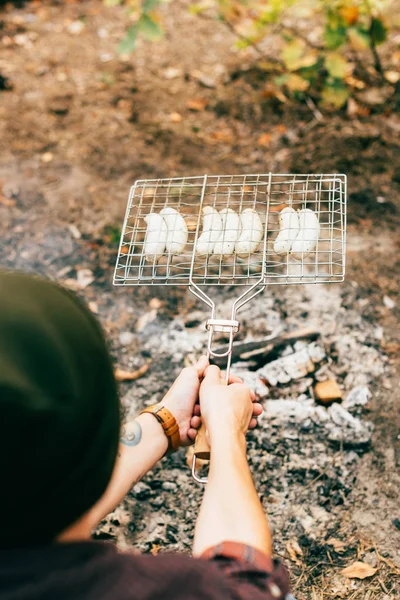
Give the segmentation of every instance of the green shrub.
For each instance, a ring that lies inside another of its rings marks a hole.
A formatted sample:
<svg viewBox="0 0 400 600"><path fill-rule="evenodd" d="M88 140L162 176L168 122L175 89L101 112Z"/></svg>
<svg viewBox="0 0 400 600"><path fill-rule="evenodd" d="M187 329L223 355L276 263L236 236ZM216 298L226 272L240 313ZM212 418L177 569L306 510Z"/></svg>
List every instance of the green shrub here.
<svg viewBox="0 0 400 600"><path fill-rule="evenodd" d="M395 70L386 71L379 53L379 46L387 40L390 29L400 25L399 15L395 15L396 0L204 0L190 4L190 12L203 18L219 18L237 37L237 48L242 49L253 47L258 54L257 67L274 75L274 85L283 89L286 95L299 99L309 96L321 103L339 108L343 106L354 92L370 85L395 84L399 78ZM157 8L167 0L105 0L109 3L126 4L134 21L120 45L120 51L126 53L135 49L138 35L154 42L163 36L162 24ZM268 39L279 39L279 51L278 55L268 52Z"/></svg>

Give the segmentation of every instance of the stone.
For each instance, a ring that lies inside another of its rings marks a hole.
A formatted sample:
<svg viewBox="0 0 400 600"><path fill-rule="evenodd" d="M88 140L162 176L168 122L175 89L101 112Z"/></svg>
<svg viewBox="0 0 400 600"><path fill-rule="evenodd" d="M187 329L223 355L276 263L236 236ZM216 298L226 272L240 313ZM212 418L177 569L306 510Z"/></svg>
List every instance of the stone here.
<svg viewBox="0 0 400 600"><path fill-rule="evenodd" d="M324 405L329 405L336 401L336 402L340 402L342 398L342 394L340 389L336 381L332 379L327 380L322 382L319 382L315 385L314 390L316 398Z"/></svg>
<svg viewBox="0 0 400 600"><path fill-rule="evenodd" d="M343 402L343 406L347 409L353 408L359 406L366 406L371 399L372 395L368 387L366 386L356 386L350 391Z"/></svg>
<svg viewBox="0 0 400 600"><path fill-rule="evenodd" d="M121 345L126 346L130 345L133 342L134 338L134 334L128 331L124 331L126 332L122 332L119 336L119 340L121 344Z"/></svg>
<svg viewBox="0 0 400 600"><path fill-rule="evenodd" d="M176 483L166 481L162 483L162 489L166 491L175 491L177 487Z"/></svg>

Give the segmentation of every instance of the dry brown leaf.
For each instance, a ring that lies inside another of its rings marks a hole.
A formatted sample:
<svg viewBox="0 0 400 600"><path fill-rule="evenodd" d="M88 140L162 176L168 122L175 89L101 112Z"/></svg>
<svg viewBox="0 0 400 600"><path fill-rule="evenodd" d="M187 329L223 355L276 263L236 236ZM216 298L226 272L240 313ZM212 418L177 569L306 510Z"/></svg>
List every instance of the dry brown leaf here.
<svg viewBox="0 0 400 600"><path fill-rule="evenodd" d="M275 205L270 207L270 212L281 212L283 209L288 207L289 205L285 203L283 203L281 204Z"/></svg>
<svg viewBox="0 0 400 600"><path fill-rule="evenodd" d="M262 147L268 147L270 144L272 136L270 133L263 133L258 139L258 145Z"/></svg>
<svg viewBox="0 0 400 600"><path fill-rule="evenodd" d="M161 548L161 545L157 544L152 544L152 546L150 550L150 552L153 556L157 556Z"/></svg>
<svg viewBox="0 0 400 600"><path fill-rule="evenodd" d="M190 217L186 219L186 222L188 229L189 232L196 231L197 229L197 218L195 217Z"/></svg>
<svg viewBox="0 0 400 600"><path fill-rule="evenodd" d="M120 382L125 381L133 381L138 379L144 375L148 370L150 365L147 363L142 366L138 369L134 371L128 371L116 368L115 373L115 379Z"/></svg>
<svg viewBox="0 0 400 600"><path fill-rule="evenodd" d="M368 564L360 561L357 561L340 571L341 575L347 578L352 579L363 579L371 577L377 572L377 568L375 568Z"/></svg>
<svg viewBox="0 0 400 600"><path fill-rule="evenodd" d="M286 547L289 557L291 561L297 564L300 564L301 562L298 558L303 556L303 552L300 546L299 545L297 540L291 540L287 542Z"/></svg>
<svg viewBox="0 0 400 600"><path fill-rule="evenodd" d="M204 110L207 105L207 100L199 98L200 99L196 99L188 100L187 104L187 108L190 110L195 111L200 111Z"/></svg>
<svg viewBox="0 0 400 600"><path fill-rule="evenodd" d="M183 75L183 72L181 68L167 67L163 72L164 78L168 80L174 79Z"/></svg>
<svg viewBox="0 0 400 600"><path fill-rule="evenodd" d="M159 298L155 297L150 300L149 305L150 309L154 310L158 310L159 309L163 306L163 302Z"/></svg>
<svg viewBox="0 0 400 600"><path fill-rule="evenodd" d="M42 162L47 163L51 162L52 161L54 157L52 153L50 152L45 152L41 157Z"/></svg>
<svg viewBox="0 0 400 600"><path fill-rule="evenodd" d="M326 543L329 545L333 546L334 550L337 552L341 552L345 550L346 546L346 544L342 541L338 539L334 538L329 538Z"/></svg>
<svg viewBox="0 0 400 600"><path fill-rule="evenodd" d="M400 79L400 73L397 71L385 71L384 75L387 81L388 81L393 84L396 84Z"/></svg>
<svg viewBox="0 0 400 600"><path fill-rule="evenodd" d="M341 8L339 12L346 23L348 25L352 25L358 20L359 14L359 10L357 6L353 5L354 6L345 6Z"/></svg>
<svg viewBox="0 0 400 600"><path fill-rule="evenodd" d="M93 313L98 314L98 304L94 301L90 301L88 304L89 308Z"/></svg>
<svg viewBox="0 0 400 600"><path fill-rule="evenodd" d="M16 205L16 201L8 198L4 196L0 195L0 204L6 207L8 207L10 208L15 206Z"/></svg>
<svg viewBox="0 0 400 600"><path fill-rule="evenodd" d="M178 123L182 121L182 115L177 112L172 112L169 116L171 122L176 123Z"/></svg>
<svg viewBox="0 0 400 600"><path fill-rule="evenodd" d="M233 133L229 130L218 130L220 131L215 131L211 133L210 137L210 141L212 142L223 143L232 143L234 138Z"/></svg>

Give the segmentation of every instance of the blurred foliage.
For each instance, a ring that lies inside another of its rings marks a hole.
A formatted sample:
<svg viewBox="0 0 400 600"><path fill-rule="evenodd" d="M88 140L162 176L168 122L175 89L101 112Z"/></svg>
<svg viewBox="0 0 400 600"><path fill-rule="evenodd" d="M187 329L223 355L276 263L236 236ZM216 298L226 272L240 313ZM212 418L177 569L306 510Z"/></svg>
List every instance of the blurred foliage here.
<svg viewBox="0 0 400 600"><path fill-rule="evenodd" d="M387 40L390 29L400 25L397 0L200 0L189 4L189 12L203 18L217 18L228 26L237 37L236 47L243 50L252 47L258 55L256 66L274 75L274 84L287 95L299 99L310 96L319 102L339 108L344 106L353 93L371 85L397 84L399 77L394 70L385 70L379 52L379 46ZM158 41L164 34L159 8L170 0L104 0L109 4L125 4L133 22L119 48L121 52L128 53L134 50L139 36L152 41ZM270 47L277 48L280 52L272 55L269 51Z"/></svg>

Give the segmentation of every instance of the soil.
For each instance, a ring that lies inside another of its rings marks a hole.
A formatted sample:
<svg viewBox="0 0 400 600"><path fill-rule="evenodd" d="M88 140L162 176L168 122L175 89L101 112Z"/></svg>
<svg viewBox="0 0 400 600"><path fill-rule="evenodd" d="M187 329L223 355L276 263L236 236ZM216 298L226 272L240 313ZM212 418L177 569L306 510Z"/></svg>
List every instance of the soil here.
<svg viewBox="0 0 400 600"><path fill-rule="evenodd" d="M108 334L117 366L130 370L152 359L148 374L134 384L120 386L126 412L133 414L142 403L161 397L187 359L200 352L205 341L200 325L208 313L182 289L114 289L111 281L118 239L129 188L136 179L240 172L344 172L349 176L348 261L346 283L304 290L296 287L278 294L273 289L243 315L242 338L254 339L276 319L287 327L317 324L337 356L336 374L348 360L348 373L339 381L346 392L362 378L374 395L366 418L376 426L370 446L357 451L331 448L320 434L300 429L290 439L264 421L249 442L249 455L256 482L273 525L277 552L288 565L298 600L328 598L398 598L400 566L400 510L398 505L400 456L400 328L399 260L400 202L399 115L389 110L375 111L367 118L325 113L321 122L306 105L267 99L241 74L251 63L251 53L244 55L234 50L232 34L220 23L193 18L182 1L166 8L167 38L156 44L141 43L133 57L118 56L115 49L128 21L123 7L107 8L95 1L6 5L0 15L1 72L0 137L0 263L3 267L25 269L57 279L77 289L100 318ZM121 507L103 523L96 536L117 539L119 544L154 553L168 549L188 552L201 491L192 483L183 451L168 459L133 490ZM377 575L364 581L345 580L338 572L358 557L378 567ZM350 362L339 342L343 335L355 340ZM287 544L296 538L303 556L290 554ZM149 309L149 301L155 297L161 301L155 315ZM333 537L345 542L338 551L327 541ZM234 291L228 291L217 298L226 306ZM305 465L294 465L296 453L304 456ZM133 333L127 345L122 333Z"/></svg>

